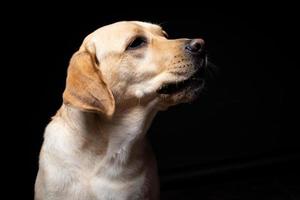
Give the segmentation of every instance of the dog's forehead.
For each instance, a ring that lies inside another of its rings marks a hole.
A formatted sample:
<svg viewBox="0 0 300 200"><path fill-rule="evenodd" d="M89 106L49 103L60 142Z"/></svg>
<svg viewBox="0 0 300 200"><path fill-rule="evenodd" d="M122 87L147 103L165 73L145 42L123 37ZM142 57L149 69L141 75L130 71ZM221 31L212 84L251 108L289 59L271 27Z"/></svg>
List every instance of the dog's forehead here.
<svg viewBox="0 0 300 200"><path fill-rule="evenodd" d="M120 21L122 22L118 22L108 25L104 26L98 29L92 33L92 38L95 40L106 40L112 38L115 40L120 39L124 39L129 36L136 34L146 33L148 32L149 33L161 35L163 31L161 27L155 24L145 22L135 21Z"/></svg>
<svg viewBox="0 0 300 200"><path fill-rule="evenodd" d="M145 22L135 21L123 21L119 22L104 26L98 29L86 37L83 42L82 46L88 47L88 49L94 49L98 57L99 56L104 53L112 51L116 52L120 51L121 52L124 47L126 43L131 38L136 35L157 35L161 36L165 34L161 27L155 24Z"/></svg>

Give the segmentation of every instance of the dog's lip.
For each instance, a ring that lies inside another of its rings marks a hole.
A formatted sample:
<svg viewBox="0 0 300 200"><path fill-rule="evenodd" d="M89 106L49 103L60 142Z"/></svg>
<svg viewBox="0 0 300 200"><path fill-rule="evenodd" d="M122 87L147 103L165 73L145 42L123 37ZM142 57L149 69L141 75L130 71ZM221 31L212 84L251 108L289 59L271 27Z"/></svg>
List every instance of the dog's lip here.
<svg viewBox="0 0 300 200"><path fill-rule="evenodd" d="M162 85L156 92L159 94L174 94L182 91L190 87L191 88L193 88L202 85L204 82L203 78L200 77L201 70L197 70L195 73L188 78L178 82L170 82L162 84Z"/></svg>
<svg viewBox="0 0 300 200"><path fill-rule="evenodd" d="M203 73L204 73L207 63L207 56L205 55L197 69L192 75L185 79L180 81L174 82L169 82L163 83L161 87L156 91L159 94L174 94L182 91L188 88L194 88L201 87L204 83Z"/></svg>

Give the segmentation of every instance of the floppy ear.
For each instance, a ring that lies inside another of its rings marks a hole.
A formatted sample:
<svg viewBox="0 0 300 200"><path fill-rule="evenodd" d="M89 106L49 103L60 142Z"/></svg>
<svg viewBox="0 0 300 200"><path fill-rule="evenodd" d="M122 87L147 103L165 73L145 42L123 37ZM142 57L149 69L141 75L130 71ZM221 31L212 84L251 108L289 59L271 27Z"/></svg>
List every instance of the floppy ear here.
<svg viewBox="0 0 300 200"><path fill-rule="evenodd" d="M63 94L63 102L78 108L82 110L94 112L100 112L108 116L112 116L114 112L115 108L115 101L111 91L103 80L102 75L100 71L96 66L96 62L94 57L87 50L82 52L78 52L73 55L69 64L65 90Z"/></svg>

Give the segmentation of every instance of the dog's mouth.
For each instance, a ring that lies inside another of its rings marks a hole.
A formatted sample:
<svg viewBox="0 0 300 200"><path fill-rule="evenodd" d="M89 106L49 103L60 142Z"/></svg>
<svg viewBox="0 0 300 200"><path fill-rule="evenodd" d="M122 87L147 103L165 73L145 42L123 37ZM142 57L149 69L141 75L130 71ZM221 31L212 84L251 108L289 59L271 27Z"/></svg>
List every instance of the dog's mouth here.
<svg viewBox="0 0 300 200"><path fill-rule="evenodd" d="M201 87L204 83L203 74L203 70L199 69L191 76L187 79L180 82L176 82L166 83L161 86L157 91L157 93L162 94L169 94L169 95L178 93L182 91L188 90Z"/></svg>
<svg viewBox="0 0 300 200"><path fill-rule="evenodd" d="M207 59L206 54L203 54L203 55L202 59L196 60L196 61L195 65L198 66L196 72L187 79L184 80L179 82L171 82L163 84L157 91L158 94L167 95L175 95L185 91L200 91L199 89L203 88L205 83L205 69L207 66Z"/></svg>

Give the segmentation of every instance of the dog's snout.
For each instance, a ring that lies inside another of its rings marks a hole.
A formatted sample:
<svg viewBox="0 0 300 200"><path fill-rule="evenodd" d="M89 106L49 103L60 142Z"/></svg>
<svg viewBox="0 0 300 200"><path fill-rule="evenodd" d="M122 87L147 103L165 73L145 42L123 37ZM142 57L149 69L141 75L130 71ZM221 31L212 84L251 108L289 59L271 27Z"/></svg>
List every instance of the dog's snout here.
<svg viewBox="0 0 300 200"><path fill-rule="evenodd" d="M205 44L204 40L199 38L200 39L196 39L190 40L188 44L187 44L185 48L188 52L193 53L201 53L204 49L204 44Z"/></svg>

